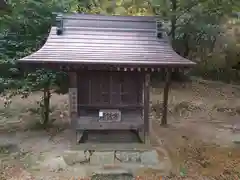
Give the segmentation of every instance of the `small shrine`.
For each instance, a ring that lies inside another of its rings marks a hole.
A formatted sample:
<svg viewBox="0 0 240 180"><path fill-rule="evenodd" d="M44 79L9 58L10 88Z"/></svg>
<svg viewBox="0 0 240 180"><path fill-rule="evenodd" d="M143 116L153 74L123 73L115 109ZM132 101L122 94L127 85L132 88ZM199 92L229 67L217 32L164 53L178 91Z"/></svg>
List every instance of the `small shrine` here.
<svg viewBox="0 0 240 180"><path fill-rule="evenodd" d="M77 134L86 130L136 130L144 143L149 143L149 137L150 126L149 115L149 99L150 77L152 72L161 72L165 74L166 80L166 85L164 89L163 112L162 119L166 122L167 114L167 103L170 78L172 72L193 66L195 63L178 55L172 48L162 28L162 24L157 17L135 16L112 16L81 14L58 14L56 21L56 25L52 26L48 38L42 48L30 55L19 60L22 63L39 67L56 67L68 72L70 84L69 89L69 100L71 124Z"/></svg>

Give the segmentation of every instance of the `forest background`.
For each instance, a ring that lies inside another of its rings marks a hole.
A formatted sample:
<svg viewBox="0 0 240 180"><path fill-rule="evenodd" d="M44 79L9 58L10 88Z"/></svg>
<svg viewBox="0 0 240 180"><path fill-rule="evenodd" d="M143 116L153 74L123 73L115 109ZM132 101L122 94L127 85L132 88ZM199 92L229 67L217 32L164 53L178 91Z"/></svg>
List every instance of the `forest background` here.
<svg viewBox="0 0 240 180"><path fill-rule="evenodd" d="M239 67L240 55L240 1L234 0L117 0L113 1L105 0L12 0L7 2L7 7L0 10L0 92L6 106L10 104L12 96L19 94L23 95L23 98L35 91L43 90L43 95L39 103L39 109L42 113L43 124L47 124L49 121L50 106L49 105L51 94L54 90L57 92L65 93L67 89L66 79L67 75L63 72L57 72L45 69L39 69L29 72L20 70L16 60L37 51L45 42L50 28L54 22L57 13L65 12L86 13L116 15L131 15L135 16L156 15L164 22L164 27L172 45L175 51L182 56L198 63L187 75L198 76L207 79L218 80L230 83L239 83L240 77ZM181 76L177 75L175 78Z"/></svg>

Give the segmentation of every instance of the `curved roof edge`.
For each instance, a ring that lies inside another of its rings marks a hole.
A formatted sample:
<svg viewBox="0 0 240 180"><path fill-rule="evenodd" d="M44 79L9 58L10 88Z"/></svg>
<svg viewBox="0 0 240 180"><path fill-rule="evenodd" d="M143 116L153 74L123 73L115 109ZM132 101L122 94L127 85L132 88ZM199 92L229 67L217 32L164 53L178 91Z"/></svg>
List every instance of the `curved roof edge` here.
<svg viewBox="0 0 240 180"><path fill-rule="evenodd" d="M108 16L100 15L75 14L71 15L63 15L63 32L60 36L56 33L58 27L53 26L45 43L39 50L30 55L19 60L20 62L37 63L67 63L90 64L88 65L97 64L141 66L154 66L158 67L163 66L193 66L195 63L178 55L173 49L164 36L161 38L156 38L156 24L155 17L133 16Z"/></svg>

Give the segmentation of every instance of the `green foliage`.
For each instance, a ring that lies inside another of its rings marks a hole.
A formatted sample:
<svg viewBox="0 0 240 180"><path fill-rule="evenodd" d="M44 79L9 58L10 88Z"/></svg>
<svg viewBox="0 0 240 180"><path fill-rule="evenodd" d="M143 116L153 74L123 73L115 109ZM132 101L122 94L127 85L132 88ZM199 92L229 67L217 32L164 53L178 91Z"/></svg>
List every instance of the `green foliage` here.
<svg viewBox="0 0 240 180"><path fill-rule="evenodd" d="M107 0L91 0L84 3L83 2L80 4L84 5L86 3L85 7L83 6L80 10L79 8L78 12L85 12L97 14L124 15L131 15L135 16L136 15L140 16L147 15L153 15L152 8L149 2L144 0L132 1L134 0L115 0L111 1Z"/></svg>
<svg viewBox="0 0 240 180"><path fill-rule="evenodd" d="M45 1L27 0L13 0L8 4L12 12L3 14L0 17L1 24L0 29L1 44L0 45L0 69L1 71L0 92L7 88L14 88L20 85L19 83L23 81L23 72L19 72L19 71L16 65L16 60L20 58L28 55L37 50L42 46L46 39L48 32L50 26L54 17L52 12L57 11L61 11L62 8L60 6L56 1L47 1L47 4ZM18 80L15 81L17 76Z"/></svg>
<svg viewBox="0 0 240 180"><path fill-rule="evenodd" d="M66 76L61 72L56 72L43 69L39 69L31 72L21 72L17 64L17 59L24 57L38 50L45 42L48 35L48 31L52 23L55 18L55 14L52 12L66 12L76 8L76 4L75 1L64 1L60 3L56 0L45 1L43 0L11 0L8 5L11 12L1 12L0 21L1 21L0 32L0 69L1 73L0 78L0 91L4 97L4 101L6 106L11 103L11 97L20 93L24 99L33 91L43 90L43 96L39 104L40 109L42 109L43 125L47 124L49 120L50 106L50 100L51 94L50 90L60 84L59 81L60 77Z"/></svg>
<svg viewBox="0 0 240 180"><path fill-rule="evenodd" d="M231 65L237 64L240 55L236 52L240 52L239 46L236 49L236 44L238 45L240 41L236 41L237 35L230 40L229 35L224 27L228 22L234 12L239 12L240 1L228 0L221 0L217 1L213 0L153 0L151 1L155 11L161 18L165 20L165 27L172 40L172 43L174 50L182 56L198 62L198 66L194 69L192 73L195 74L210 78L227 81L232 78L237 81L238 77L236 71L231 71Z"/></svg>

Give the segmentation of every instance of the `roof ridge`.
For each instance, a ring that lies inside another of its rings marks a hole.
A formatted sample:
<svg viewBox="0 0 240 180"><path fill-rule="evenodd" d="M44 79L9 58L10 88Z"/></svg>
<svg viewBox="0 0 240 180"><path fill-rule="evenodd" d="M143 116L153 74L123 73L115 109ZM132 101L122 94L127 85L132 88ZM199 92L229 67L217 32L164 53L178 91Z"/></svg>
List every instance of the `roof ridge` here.
<svg viewBox="0 0 240 180"><path fill-rule="evenodd" d="M64 29L73 30L88 30L95 31L93 30L104 31L119 32L155 32L155 29L138 28L135 29L131 28L115 28L107 27L109 28L101 27L75 27L67 26L63 28L66 28Z"/></svg>
<svg viewBox="0 0 240 180"><path fill-rule="evenodd" d="M87 14L73 13L71 14L63 14L63 19L76 20L96 20L103 21L107 20L116 21L122 21L127 22L125 21L134 22L155 22L157 18L156 16L129 16L111 15L93 14Z"/></svg>

